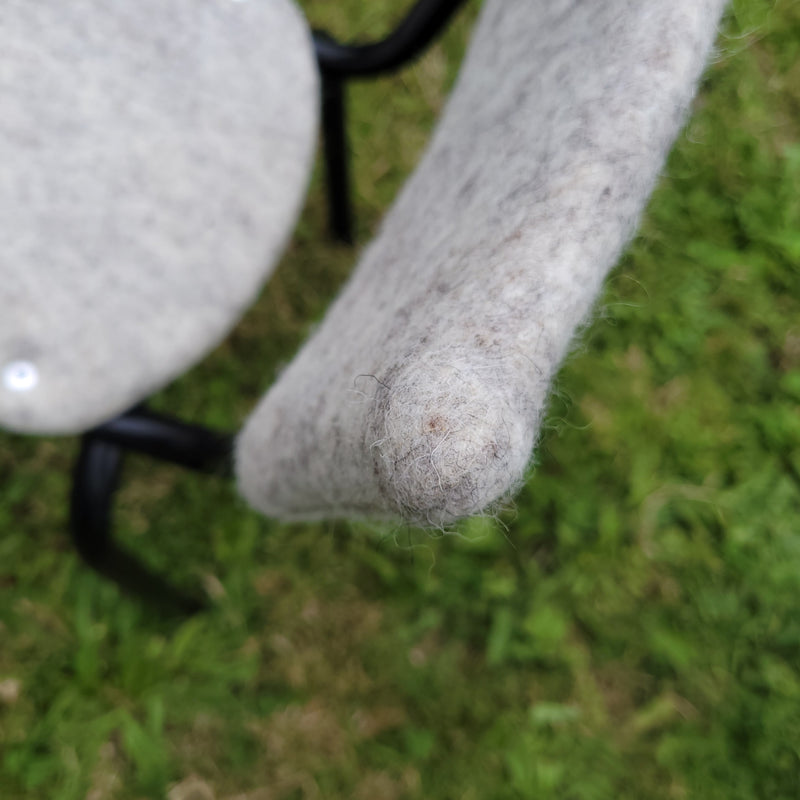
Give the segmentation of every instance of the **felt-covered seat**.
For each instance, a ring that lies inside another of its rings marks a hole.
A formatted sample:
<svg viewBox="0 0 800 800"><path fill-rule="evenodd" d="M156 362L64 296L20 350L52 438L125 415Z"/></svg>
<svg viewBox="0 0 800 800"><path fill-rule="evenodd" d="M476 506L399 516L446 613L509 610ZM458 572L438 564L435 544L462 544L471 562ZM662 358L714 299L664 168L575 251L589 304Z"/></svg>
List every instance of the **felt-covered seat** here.
<svg viewBox="0 0 800 800"><path fill-rule="evenodd" d="M99 0L8 0L3 4L0 54L0 427L23 433L81 433L135 405L189 368L223 338L260 289L287 241L303 198L312 158L318 117L318 79L311 38L303 17L289 0L141 0L110 3Z"/></svg>
<svg viewBox="0 0 800 800"><path fill-rule="evenodd" d="M345 516L392 517L423 525L445 525L462 516L480 512L518 486L528 466L551 381L581 323L586 320L604 278L627 243L684 119L715 37L724 0L486 0L456 87L423 160L395 203L350 280L313 336L263 399L237 441L237 470L240 489L253 506L270 516L294 519Z"/></svg>

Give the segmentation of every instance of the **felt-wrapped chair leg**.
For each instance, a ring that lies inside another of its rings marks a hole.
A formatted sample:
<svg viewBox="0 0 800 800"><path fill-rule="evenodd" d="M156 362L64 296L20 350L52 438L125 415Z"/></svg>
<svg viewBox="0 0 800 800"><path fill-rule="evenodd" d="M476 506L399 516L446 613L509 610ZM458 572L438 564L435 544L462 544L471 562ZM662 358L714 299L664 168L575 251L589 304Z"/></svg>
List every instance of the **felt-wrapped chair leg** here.
<svg viewBox="0 0 800 800"><path fill-rule="evenodd" d="M550 384L579 326L587 320L605 277L631 237L672 144L682 126L715 37L724 0L486 0L457 83L424 158L394 204L350 280L309 341L262 400L238 440L236 462L240 489L253 506L270 516L289 519L354 516L401 519L417 525L445 526L461 517L490 509L522 483L531 458Z"/></svg>

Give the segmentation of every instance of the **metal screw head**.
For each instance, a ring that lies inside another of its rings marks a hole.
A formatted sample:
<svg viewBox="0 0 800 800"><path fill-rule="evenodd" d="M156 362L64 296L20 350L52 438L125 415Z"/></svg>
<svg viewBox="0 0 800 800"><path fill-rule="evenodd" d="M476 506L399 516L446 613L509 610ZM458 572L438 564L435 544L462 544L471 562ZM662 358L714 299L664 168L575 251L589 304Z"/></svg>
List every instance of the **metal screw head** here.
<svg viewBox="0 0 800 800"><path fill-rule="evenodd" d="M2 370L2 384L7 390L17 392L26 392L35 388L39 380L39 375L36 367L33 363L22 360L19 360L8 363Z"/></svg>

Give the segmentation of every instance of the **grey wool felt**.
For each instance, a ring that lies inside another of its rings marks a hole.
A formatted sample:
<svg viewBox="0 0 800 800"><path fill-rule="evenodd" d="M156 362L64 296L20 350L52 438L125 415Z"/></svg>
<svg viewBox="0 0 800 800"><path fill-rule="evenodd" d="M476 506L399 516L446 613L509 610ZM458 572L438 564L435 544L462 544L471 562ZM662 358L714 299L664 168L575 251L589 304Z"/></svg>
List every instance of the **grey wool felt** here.
<svg viewBox="0 0 800 800"><path fill-rule="evenodd" d="M237 466L240 489L251 504L268 515L292 519L347 515L404 519L414 524L440 526L483 510L518 486L529 464L549 386L579 325L587 319L604 277L628 241L682 123L715 37L724 0L487 0L457 83L425 156L400 195L348 283L316 332L257 407L238 441Z"/></svg>
<svg viewBox="0 0 800 800"><path fill-rule="evenodd" d="M0 427L27 433L73 433L86 430L135 404L190 367L221 340L255 296L285 245L304 195L316 138L319 82L307 23L289 0L238 2L231 0L4 0L0 14Z"/></svg>

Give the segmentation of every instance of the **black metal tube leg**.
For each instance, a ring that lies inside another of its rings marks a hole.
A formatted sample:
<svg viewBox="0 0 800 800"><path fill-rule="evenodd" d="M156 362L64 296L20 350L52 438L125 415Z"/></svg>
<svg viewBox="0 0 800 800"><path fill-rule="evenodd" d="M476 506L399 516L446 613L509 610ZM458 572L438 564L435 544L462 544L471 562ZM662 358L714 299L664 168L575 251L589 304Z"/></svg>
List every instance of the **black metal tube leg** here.
<svg viewBox="0 0 800 800"><path fill-rule="evenodd" d="M328 210L332 236L343 243L352 244L354 240L350 185L348 144L346 131L345 86L341 79L322 74L322 121L327 182Z"/></svg>
<svg viewBox="0 0 800 800"><path fill-rule="evenodd" d="M115 544L111 532L114 494L118 486L123 457L121 448L88 435L83 437L79 456L74 470L70 509L70 529L73 540L81 556L93 569L116 582L123 590L158 607L186 614L194 613L204 607L204 603L199 599L180 592L150 570L133 556Z"/></svg>
<svg viewBox="0 0 800 800"><path fill-rule="evenodd" d="M70 528L76 548L85 561L94 568L98 568L104 562L111 539L111 524L113 496L119 484L123 455L121 450L115 446L83 436L77 462L74 469L70 511Z"/></svg>

